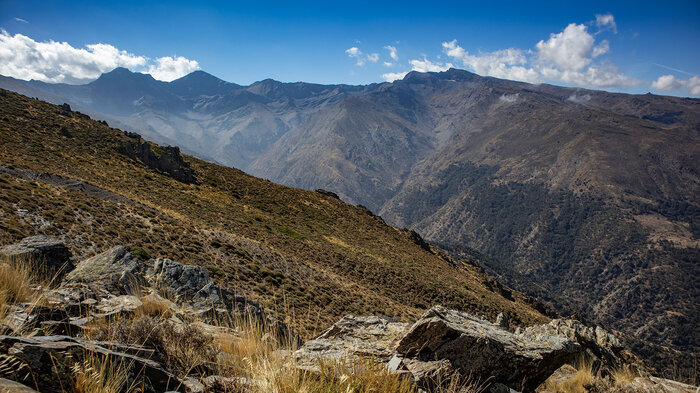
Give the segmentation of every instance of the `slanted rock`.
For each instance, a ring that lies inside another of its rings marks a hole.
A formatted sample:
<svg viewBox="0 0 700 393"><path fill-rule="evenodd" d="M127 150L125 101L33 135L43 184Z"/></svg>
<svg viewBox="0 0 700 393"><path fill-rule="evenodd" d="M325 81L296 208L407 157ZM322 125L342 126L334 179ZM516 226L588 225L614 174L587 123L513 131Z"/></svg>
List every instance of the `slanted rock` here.
<svg viewBox="0 0 700 393"><path fill-rule="evenodd" d="M28 338L23 337L0 336L0 353L4 353L30 371L27 377L27 381L18 381L40 386L43 393L59 393L63 391L62 387L70 386L70 379L73 375L73 367L87 358L100 358L109 357L110 361L115 362L128 368L128 374L131 379L138 381L138 386L144 386L144 392L162 392L170 390L184 391L180 383L174 375L164 370L159 363L120 351L110 349L97 343L66 336L44 336Z"/></svg>
<svg viewBox="0 0 700 393"><path fill-rule="evenodd" d="M71 260L71 253L62 240L39 235L22 239L19 243L8 245L0 248L0 254L12 259L17 259L31 262L37 264L39 268L44 268L49 278L56 277L58 282L62 276L75 268Z"/></svg>
<svg viewBox="0 0 700 393"><path fill-rule="evenodd" d="M525 329L525 334L555 334L562 335L580 344L587 354L587 358L593 361L592 365L595 372L602 372L602 374L606 374L611 370L618 368L623 364L630 361L630 355L623 352L623 346L618 338L599 326L594 327L590 327L576 320L570 319L554 319L550 323L541 325L532 326Z"/></svg>
<svg viewBox="0 0 700 393"><path fill-rule="evenodd" d="M37 393L37 391L17 382L2 378L0 378L0 393Z"/></svg>
<svg viewBox="0 0 700 393"><path fill-rule="evenodd" d="M562 335L538 333L530 333L514 334L488 321L477 318L468 314L436 306L429 310L416 322L399 342L396 349L398 357L403 360L406 368L413 373L417 381L424 386L431 383L426 377L426 369L430 369L430 375L437 375L447 373L453 369L463 375L482 381L498 382L518 391L531 392L563 364L572 360L575 355L581 351L580 345ZM434 367L432 362L441 362L442 366Z"/></svg>
<svg viewBox="0 0 700 393"><path fill-rule="evenodd" d="M120 294L130 294L133 290L144 267L140 261L127 252L123 246L117 246L105 252L83 261L72 271L64 277L64 284L72 284L83 283L98 284L102 286L111 293Z"/></svg>
<svg viewBox="0 0 700 393"><path fill-rule="evenodd" d="M398 322L392 322L387 319L375 316L363 317L357 317L349 315L344 317L316 338L308 341L296 352L298 364L304 368L315 369L319 360L333 360L351 359L355 357L370 357L380 362L385 363L389 362L394 355L393 349L398 341L408 329L409 324Z"/></svg>

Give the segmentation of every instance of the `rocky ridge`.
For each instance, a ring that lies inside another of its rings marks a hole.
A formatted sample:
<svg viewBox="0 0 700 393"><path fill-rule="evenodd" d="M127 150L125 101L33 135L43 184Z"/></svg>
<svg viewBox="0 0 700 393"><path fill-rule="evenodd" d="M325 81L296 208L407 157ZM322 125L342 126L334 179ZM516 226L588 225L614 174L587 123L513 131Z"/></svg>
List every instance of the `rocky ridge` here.
<svg viewBox="0 0 700 393"><path fill-rule="evenodd" d="M177 331L187 328L186 321L197 320L200 336L227 329L235 338L237 321L242 321L241 317L252 318L280 338L292 334L284 323L267 315L259 304L221 288L202 267L185 265L161 257L142 262L121 247L115 247L103 253L77 263L74 268L56 270L54 278L62 283L56 288L36 287L46 300L44 305L20 303L11 305L0 325L0 377L22 383L21 389L32 391L29 386L43 392L63 392L70 383L75 365L96 357L119 359L130 381L139 381L142 392L215 392L244 391L256 382L213 375L203 367L180 373L159 355L157 348L125 342L99 340L89 334L98 319L114 324L120 318L136 315L148 303L157 302L165 307L159 318ZM360 317L346 316L313 340L309 340L296 351L294 366L317 373L319 362L366 358L384 365L389 371L409 380L418 388L431 391L453 378L471 376L492 392L533 392L556 371L582 353L596 362L596 373L602 375L635 359L625 353L618 339L600 327L588 327L575 320L554 320L546 324L511 330L506 317L501 314L495 324L484 318L434 305L413 325L379 316ZM60 240L37 236L0 249L0 255L15 263L24 259L53 266L73 266L70 255ZM691 392L688 386L657 378L645 377L635 381L652 392ZM10 381L0 379L0 389L21 388ZM234 323L226 327L218 322L226 318ZM640 375L646 375L643 367L637 365Z"/></svg>

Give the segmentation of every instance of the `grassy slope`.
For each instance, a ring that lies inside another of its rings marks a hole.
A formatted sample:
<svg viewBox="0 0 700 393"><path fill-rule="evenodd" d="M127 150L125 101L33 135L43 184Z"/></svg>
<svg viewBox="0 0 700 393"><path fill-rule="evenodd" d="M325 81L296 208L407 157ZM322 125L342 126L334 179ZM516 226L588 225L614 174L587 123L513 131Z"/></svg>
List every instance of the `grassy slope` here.
<svg viewBox="0 0 700 393"><path fill-rule="evenodd" d="M427 252L414 243L407 232L395 229L360 208L314 192L280 186L233 169L186 157L200 181L198 185L183 184L122 155L119 148L129 139L120 131L89 119L57 115L57 106L0 90L0 164L55 174L83 181L131 199L139 204L117 203L39 181L24 180L5 174L0 175L0 243L10 243L25 236L42 233L64 237L76 255L86 257L116 244L141 247L154 256L168 257L184 263L204 265L225 285L262 302L293 320L300 330L307 333L326 326L342 315L379 313L404 318L413 318L425 308L435 303L492 316L503 310L517 320L529 323L546 319L517 296L511 301L489 290L485 284L486 276L476 267ZM42 226L40 217L51 224Z"/></svg>

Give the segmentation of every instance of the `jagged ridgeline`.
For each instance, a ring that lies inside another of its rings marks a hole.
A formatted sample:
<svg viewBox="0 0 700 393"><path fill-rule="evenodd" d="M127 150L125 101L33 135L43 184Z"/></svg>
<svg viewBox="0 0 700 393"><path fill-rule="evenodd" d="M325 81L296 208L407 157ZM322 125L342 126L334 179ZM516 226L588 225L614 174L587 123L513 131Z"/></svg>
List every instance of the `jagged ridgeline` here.
<svg viewBox="0 0 700 393"><path fill-rule="evenodd" d="M433 304L495 317L500 311L508 314L515 326L547 321L533 300L492 282L475 264L454 260L427 246L417 234L391 227L362 207L347 204L329 194L281 186L228 167L215 165L148 142L137 135L112 128L66 107L53 105L3 90L0 94L0 244L11 244L27 236L40 234L63 238L79 261L117 245L124 245L139 260L165 256L184 264L204 266L223 287L262 302L271 313L287 320L302 335L323 329L345 314L365 315L374 314L413 320Z"/></svg>

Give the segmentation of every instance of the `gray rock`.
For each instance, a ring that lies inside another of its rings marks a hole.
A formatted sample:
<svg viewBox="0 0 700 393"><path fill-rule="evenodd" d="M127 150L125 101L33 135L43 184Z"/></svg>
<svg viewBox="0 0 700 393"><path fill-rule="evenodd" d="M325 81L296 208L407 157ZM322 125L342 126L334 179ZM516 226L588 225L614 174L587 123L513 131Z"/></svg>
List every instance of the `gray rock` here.
<svg viewBox="0 0 700 393"><path fill-rule="evenodd" d="M503 313L499 313L496 320L496 324L502 328L508 330L510 327L510 321L508 317L508 316Z"/></svg>
<svg viewBox="0 0 700 393"><path fill-rule="evenodd" d="M62 240L39 235L22 239L20 242L0 248L0 254L12 259L16 259L28 261L38 264L38 267L44 269L49 278L54 278L59 282L62 276L75 268L71 261L71 253Z"/></svg>
<svg viewBox="0 0 700 393"><path fill-rule="evenodd" d="M25 337L0 336L0 353L16 360L29 369L31 375L40 391L47 393L59 393L63 391L62 386L70 386L74 365L89 356L100 358L108 357L112 361L119 362L128 368L128 374L131 381L137 381L139 386L145 386L144 392L161 392L169 390L185 391L175 376L164 370L160 364L154 361L102 346L101 343L93 342L65 336L46 336L29 338Z"/></svg>
<svg viewBox="0 0 700 393"><path fill-rule="evenodd" d="M67 284L88 283L94 285L101 285L111 293L115 293L128 294L133 293L133 282L125 282L123 276L128 273L130 278L142 277L141 271L145 266L137 259L127 252L125 248L121 246L117 246L105 252L83 261L72 271L64 277L63 283Z"/></svg>
<svg viewBox="0 0 700 393"><path fill-rule="evenodd" d="M25 385L21 384L17 382L2 378L0 378L0 393L38 393L37 391Z"/></svg>
<svg viewBox="0 0 700 393"><path fill-rule="evenodd" d="M618 368L627 361L622 353L623 347L619 339L599 326L591 327L585 325L577 320L569 319L554 319L550 323L541 325L532 326L525 329L525 334L555 334L562 335L573 341L581 345L586 352L588 358L593 361L594 372L600 372L605 375L611 370Z"/></svg>
<svg viewBox="0 0 700 393"><path fill-rule="evenodd" d="M307 341L296 353L297 362L301 367L315 370L319 360L335 360L350 359L357 356L369 356L380 362L388 363L394 355L393 347L408 329L408 323L392 322L386 319L374 316L364 317L345 316L315 339ZM397 366L396 371L400 371Z"/></svg>
<svg viewBox="0 0 700 393"><path fill-rule="evenodd" d="M564 363L571 361L575 355L581 351L580 345L561 335L524 333L519 335L511 333L488 321L477 318L468 314L435 306L426 312L410 329L397 345L396 352L414 374L421 373L421 381L429 382L424 376L427 366L421 363L442 362L438 369L447 368L446 360L452 368L464 376L470 376L477 380L499 382L513 389L531 392ZM420 361L418 369L412 370L408 359ZM449 369L441 371L430 368L436 374L449 372Z"/></svg>

